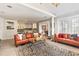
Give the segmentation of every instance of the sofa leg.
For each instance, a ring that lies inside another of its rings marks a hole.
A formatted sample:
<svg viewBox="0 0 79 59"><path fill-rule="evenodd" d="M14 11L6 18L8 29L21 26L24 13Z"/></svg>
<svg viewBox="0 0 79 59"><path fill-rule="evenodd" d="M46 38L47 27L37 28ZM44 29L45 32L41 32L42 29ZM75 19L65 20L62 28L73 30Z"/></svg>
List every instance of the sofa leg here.
<svg viewBox="0 0 79 59"><path fill-rule="evenodd" d="M18 47L17 44L16 47Z"/></svg>
<svg viewBox="0 0 79 59"><path fill-rule="evenodd" d="M58 42L56 40L53 41Z"/></svg>
<svg viewBox="0 0 79 59"><path fill-rule="evenodd" d="M15 46L18 47L17 43Z"/></svg>

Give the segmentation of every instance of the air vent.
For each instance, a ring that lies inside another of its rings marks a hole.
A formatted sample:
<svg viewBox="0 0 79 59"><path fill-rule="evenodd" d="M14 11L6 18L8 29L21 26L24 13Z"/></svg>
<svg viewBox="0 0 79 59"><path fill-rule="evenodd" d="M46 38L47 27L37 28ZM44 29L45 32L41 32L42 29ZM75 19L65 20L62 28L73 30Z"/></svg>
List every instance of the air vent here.
<svg viewBox="0 0 79 59"><path fill-rule="evenodd" d="M8 5L7 6L8 8L12 8L12 6Z"/></svg>

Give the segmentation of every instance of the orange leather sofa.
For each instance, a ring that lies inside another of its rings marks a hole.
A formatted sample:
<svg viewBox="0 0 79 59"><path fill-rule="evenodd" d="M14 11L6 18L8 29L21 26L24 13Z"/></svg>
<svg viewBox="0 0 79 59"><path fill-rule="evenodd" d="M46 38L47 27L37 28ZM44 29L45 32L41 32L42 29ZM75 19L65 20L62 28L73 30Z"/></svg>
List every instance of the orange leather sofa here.
<svg viewBox="0 0 79 59"><path fill-rule="evenodd" d="M27 39L29 40L27 41L34 43L35 42L35 38L33 34L31 33L27 33L25 34L26 38Z"/></svg>
<svg viewBox="0 0 79 59"><path fill-rule="evenodd" d="M60 33L59 34L55 34L54 38L56 42L59 42L64 43L78 47L79 47L79 37L77 37L74 39L69 38L70 34L66 34Z"/></svg>
<svg viewBox="0 0 79 59"><path fill-rule="evenodd" d="M35 41L35 37L34 39L33 34L29 33L24 35L26 36L26 39L20 39L19 35L18 34L14 35L15 46L17 47L18 45L25 44L30 42L34 42Z"/></svg>

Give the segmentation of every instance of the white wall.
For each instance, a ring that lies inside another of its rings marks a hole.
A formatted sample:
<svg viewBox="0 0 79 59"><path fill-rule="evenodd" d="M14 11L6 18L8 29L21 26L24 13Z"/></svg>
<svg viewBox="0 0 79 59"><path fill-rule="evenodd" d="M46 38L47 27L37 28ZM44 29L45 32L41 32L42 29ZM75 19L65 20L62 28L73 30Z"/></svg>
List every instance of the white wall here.
<svg viewBox="0 0 79 59"><path fill-rule="evenodd" d="M79 15L76 15L67 17L57 18L55 22L56 23L55 30L56 33L64 33L75 34L79 34Z"/></svg>
<svg viewBox="0 0 79 59"><path fill-rule="evenodd" d="M4 19L0 17L0 39L3 39L3 35L4 25Z"/></svg>
<svg viewBox="0 0 79 59"><path fill-rule="evenodd" d="M14 38L14 34L17 34L17 27L18 29L17 25L17 21L13 20L10 20L6 19L4 23L4 27L3 36L4 41L6 39L13 39ZM15 22L14 23L14 27L13 25L14 29L10 30L6 30L8 29L6 28L8 24L7 25L7 21Z"/></svg>
<svg viewBox="0 0 79 59"><path fill-rule="evenodd" d="M0 17L0 37L2 40L9 39L13 39L14 38L14 34L18 33L17 32L17 21L13 20L5 19ZM12 30L7 30L6 26L7 26L6 22L9 21L14 22L14 29Z"/></svg>
<svg viewBox="0 0 79 59"><path fill-rule="evenodd" d="M44 22L40 22L39 25L39 33L42 33L42 25L47 24L48 26L48 34L50 37L50 21L42 21Z"/></svg>

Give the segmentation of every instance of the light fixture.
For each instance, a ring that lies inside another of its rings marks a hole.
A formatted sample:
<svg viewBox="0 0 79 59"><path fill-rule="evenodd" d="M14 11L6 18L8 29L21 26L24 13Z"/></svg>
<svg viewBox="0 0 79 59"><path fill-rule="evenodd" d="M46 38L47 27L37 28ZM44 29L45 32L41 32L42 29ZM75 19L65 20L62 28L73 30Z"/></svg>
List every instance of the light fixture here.
<svg viewBox="0 0 79 59"><path fill-rule="evenodd" d="M52 3L52 6L53 4L56 8L57 7L61 4L59 3Z"/></svg>

